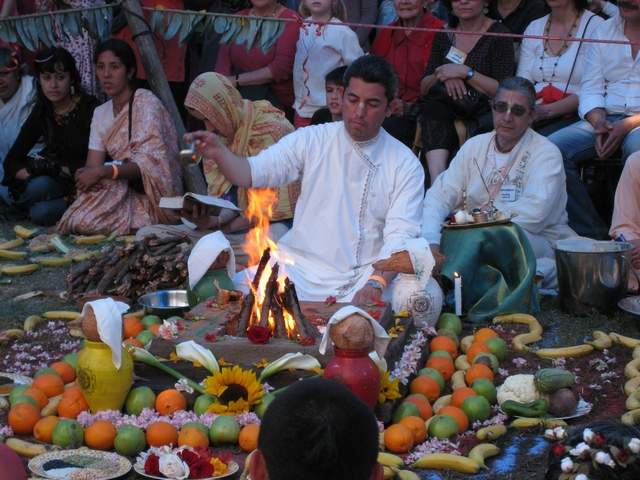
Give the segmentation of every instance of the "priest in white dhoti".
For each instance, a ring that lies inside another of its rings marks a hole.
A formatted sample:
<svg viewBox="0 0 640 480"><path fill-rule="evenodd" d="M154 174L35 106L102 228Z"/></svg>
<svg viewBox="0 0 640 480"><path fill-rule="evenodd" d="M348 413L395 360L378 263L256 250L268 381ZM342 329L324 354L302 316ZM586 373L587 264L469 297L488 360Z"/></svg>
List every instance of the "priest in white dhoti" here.
<svg viewBox="0 0 640 480"><path fill-rule="evenodd" d="M569 227L566 209L567 197L562 157L558 148L548 140L531 129L535 108L535 90L529 81L519 77L512 77L501 82L492 104L495 131L473 137L464 143L446 171L439 177L427 193L424 201L422 235L436 250L440 242L443 222L449 215L462 209L486 208L492 205L507 216L513 215L513 222L523 229L537 260L537 275L544 277L543 286L553 287L555 280L555 267L553 247L556 240L576 235Z"/></svg>
<svg viewBox="0 0 640 480"><path fill-rule="evenodd" d="M424 171L418 160L409 149L381 128L382 121L390 114L389 106L397 87L397 80L391 66L381 57L367 56L354 61L344 76L346 87L343 104L343 121L304 128L290 134L257 155L247 158L234 155L209 132L195 132L186 136L187 141L196 140L196 148L201 155L215 160L228 180L241 187L277 187L301 179L301 190L296 207L292 229L278 241L279 257L286 258L286 272L295 284L300 300L321 301L332 295L339 302L370 303L383 298L404 301L417 291L428 292L433 315L437 318L442 302L441 290L431 276L434 260L426 242L420 236L421 210L424 193ZM416 275L397 276L392 272L374 270L373 263L400 251L410 251Z"/></svg>

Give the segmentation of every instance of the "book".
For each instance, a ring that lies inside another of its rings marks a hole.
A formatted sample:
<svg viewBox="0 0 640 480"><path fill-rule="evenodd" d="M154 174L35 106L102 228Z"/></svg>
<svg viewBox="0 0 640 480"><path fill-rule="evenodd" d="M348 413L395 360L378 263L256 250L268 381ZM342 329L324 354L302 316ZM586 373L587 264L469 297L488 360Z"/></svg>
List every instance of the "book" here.
<svg viewBox="0 0 640 480"><path fill-rule="evenodd" d="M199 194L188 192L182 196L174 197L162 197L159 203L159 207L169 209L181 210L186 202L194 202L204 204L213 207L217 207L221 209L228 209L236 211L240 211L240 209L233 203L224 199L212 196Z"/></svg>

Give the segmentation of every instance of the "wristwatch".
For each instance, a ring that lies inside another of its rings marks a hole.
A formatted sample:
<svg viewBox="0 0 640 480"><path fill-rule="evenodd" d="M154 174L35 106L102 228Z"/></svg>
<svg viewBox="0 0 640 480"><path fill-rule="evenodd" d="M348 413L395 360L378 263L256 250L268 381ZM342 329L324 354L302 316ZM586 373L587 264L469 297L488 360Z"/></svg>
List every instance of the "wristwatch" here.
<svg viewBox="0 0 640 480"><path fill-rule="evenodd" d="M469 68L466 75L465 80L469 80L472 79L475 73L474 69L470 68Z"/></svg>

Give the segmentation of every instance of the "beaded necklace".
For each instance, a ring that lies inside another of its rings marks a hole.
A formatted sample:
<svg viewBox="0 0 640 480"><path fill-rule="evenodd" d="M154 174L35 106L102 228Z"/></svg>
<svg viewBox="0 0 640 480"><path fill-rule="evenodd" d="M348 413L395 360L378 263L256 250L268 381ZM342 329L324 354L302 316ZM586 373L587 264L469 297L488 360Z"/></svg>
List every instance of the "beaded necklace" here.
<svg viewBox="0 0 640 480"><path fill-rule="evenodd" d="M554 55L556 58L554 62L550 79L546 81L543 68L544 64L545 56L549 48L549 42L548 38L543 41L543 49L540 58L540 64L539 68L542 79L542 83L552 84L556 75L556 71L560 58L569 49L569 38L575 36L581 18L580 14L577 14L574 20L573 24L565 38L562 46L556 56L549 50L551 59ZM543 37L549 37L552 15L550 14L545 25Z"/></svg>

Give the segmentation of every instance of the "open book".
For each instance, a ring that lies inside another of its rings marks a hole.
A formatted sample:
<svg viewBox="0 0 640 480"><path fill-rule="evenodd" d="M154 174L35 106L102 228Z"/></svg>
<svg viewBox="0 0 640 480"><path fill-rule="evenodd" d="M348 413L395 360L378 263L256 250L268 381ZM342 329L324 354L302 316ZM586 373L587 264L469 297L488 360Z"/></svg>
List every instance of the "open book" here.
<svg viewBox="0 0 640 480"><path fill-rule="evenodd" d="M159 208L173 209L178 210L182 209L185 202L195 202L204 204L209 206L239 211L241 210L236 205L231 202L214 196L204 195L189 192L180 197L161 197L159 204Z"/></svg>

